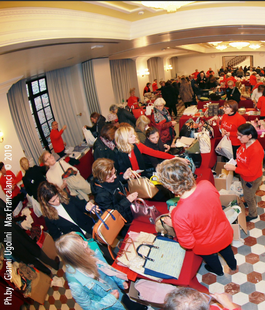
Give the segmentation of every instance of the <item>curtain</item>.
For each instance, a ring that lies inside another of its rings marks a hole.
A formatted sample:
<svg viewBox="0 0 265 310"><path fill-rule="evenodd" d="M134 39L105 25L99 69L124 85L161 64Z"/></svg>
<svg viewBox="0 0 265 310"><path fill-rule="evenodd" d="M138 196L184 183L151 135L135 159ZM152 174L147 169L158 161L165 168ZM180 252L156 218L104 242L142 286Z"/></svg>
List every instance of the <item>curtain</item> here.
<svg viewBox="0 0 265 310"><path fill-rule="evenodd" d="M159 83L159 79L158 74L159 76L158 67L158 62L159 58L158 57L154 57L149 59L148 58L147 64L150 74L149 78L149 82L152 84L155 78L156 79L157 79Z"/></svg>
<svg viewBox="0 0 265 310"><path fill-rule="evenodd" d="M122 103L126 101L130 96L129 92L131 88L135 88L135 93L137 97L140 97L138 85L136 66L134 61L130 59L125 59L123 60L110 60L110 67L112 83L115 99L117 103Z"/></svg>
<svg viewBox="0 0 265 310"><path fill-rule="evenodd" d="M172 68L171 73L171 77L174 78L177 76L178 62L178 57L172 57L170 60L173 70Z"/></svg>
<svg viewBox="0 0 265 310"><path fill-rule="evenodd" d="M8 92L7 97L11 114L13 121L19 140L24 151L25 155L28 159L33 158L35 164L38 164L38 157L42 154L43 150L37 134L31 113L27 94L26 89L26 80L21 80L12 86Z"/></svg>
<svg viewBox="0 0 265 310"><path fill-rule="evenodd" d="M49 95L53 111L55 118L59 125L59 130L64 125L68 126L67 127L63 134L63 139L67 144L67 146L75 146L82 142L83 138L82 129L82 125L78 118L75 108L77 104L78 96L76 95L80 89L78 82L72 75L70 67L47 72L46 75L47 83Z"/></svg>
<svg viewBox="0 0 265 310"><path fill-rule="evenodd" d="M99 104L95 85L94 80L93 67L91 59L90 61L82 62L82 71L84 84L86 96L90 113L91 113L91 111L101 114L101 110Z"/></svg>

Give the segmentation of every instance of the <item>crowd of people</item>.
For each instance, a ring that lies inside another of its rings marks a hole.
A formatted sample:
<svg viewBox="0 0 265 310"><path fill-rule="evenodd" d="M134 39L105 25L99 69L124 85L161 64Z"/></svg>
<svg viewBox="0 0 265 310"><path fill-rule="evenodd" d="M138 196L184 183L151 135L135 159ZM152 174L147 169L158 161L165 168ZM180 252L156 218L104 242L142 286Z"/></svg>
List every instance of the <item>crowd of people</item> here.
<svg viewBox="0 0 265 310"><path fill-rule="evenodd" d="M69 176L81 177L79 170L64 160L66 144L61 137L67 128L65 124L60 131L56 121L53 122L50 136L54 151L60 156L58 161L51 152L45 151L40 155L40 164L30 167L27 157L21 158L20 163L24 175L20 178L5 168L4 163L0 163L1 178L0 183L4 191L7 178L13 177L12 198L14 208L29 195L39 205L47 230L55 241L58 255L66 266L66 275L73 296L83 309L146 309L145 306L132 302L125 293L128 288L126 275L107 265L112 262L104 246L93 248L90 240L94 223L90 213L101 210L116 209L128 222L120 232L120 239L124 238L133 220L133 216L130 206L138 198L138 192L128 193L128 179L134 178L134 170L149 178L155 172L161 184L157 194L152 200L164 201L176 196L180 197L177 206L170 209L170 216L164 222L175 230L178 241L183 248L192 250L197 255L203 258L207 270L219 276L225 275L217 253L223 256L231 270L236 270L237 264L231 246L233 231L222 209L218 191L209 181L201 181L197 185L187 159L173 156L170 151L174 146L175 130L178 103L180 99L187 106L195 104L206 89L215 90L225 88L226 101L220 126L223 136L229 136L232 142L234 156L237 160L237 166L226 163L225 169L234 171L240 175L243 186L244 197L249 209L248 221L258 218L254 196L262 178L262 164L264 151L257 139L257 131L237 112L240 96L253 97L254 104L263 111L264 92L265 86L256 78L264 76L264 69L252 68L246 71L242 68L233 69L229 67L218 71L218 78L210 67L206 73L197 70L188 77L182 76L179 80L161 81L159 89L156 78L152 84L148 82L144 89L144 95L151 92L155 95L151 115L141 115L137 120L132 111L142 105L135 93L135 88L130 89L126 108L115 104L109 107L110 116L106 117L95 112L90 115L93 126L85 126L95 139L93 150L94 159L91 178L84 180L77 186L68 181ZM202 294L194 290L178 288L165 297L165 309L183 309L178 306L187 299L191 305L184 309L193 309L193 303L200 306L206 304L203 309L209 309L208 299ZM41 251L37 251L25 261L50 275L50 270L39 261L58 269L58 261L49 260ZM210 295L227 309L237 308L225 294ZM241 89L233 79L244 79L250 83L249 89ZM15 258L19 261L25 259L23 254L16 253ZM22 180L24 186L20 188L16 185Z"/></svg>

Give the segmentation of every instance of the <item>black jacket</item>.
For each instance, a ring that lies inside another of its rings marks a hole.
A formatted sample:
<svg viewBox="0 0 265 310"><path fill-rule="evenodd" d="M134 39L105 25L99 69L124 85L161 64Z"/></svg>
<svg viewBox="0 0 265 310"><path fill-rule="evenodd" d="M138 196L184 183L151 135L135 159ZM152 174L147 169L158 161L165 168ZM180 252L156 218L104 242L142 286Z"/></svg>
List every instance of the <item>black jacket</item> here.
<svg viewBox="0 0 265 310"><path fill-rule="evenodd" d="M115 163L115 168L118 169L117 160L117 155L118 151L116 147L112 150L104 144L100 138L101 137L98 137L93 146L94 151L93 155L94 159L95 160L99 158L105 158L113 160Z"/></svg>
<svg viewBox="0 0 265 310"><path fill-rule="evenodd" d="M37 190L40 183L46 180L45 176L47 171L46 165L41 167L35 165L34 167L30 167L26 172L23 178L22 179L24 186L26 190L29 195L34 197L37 201L38 200L37 195Z"/></svg>
<svg viewBox="0 0 265 310"><path fill-rule="evenodd" d="M235 100L238 104L240 101L240 97L241 95L237 87L232 88L234 89L227 88L226 90L227 100Z"/></svg>
<svg viewBox="0 0 265 310"><path fill-rule="evenodd" d="M89 128L94 137L97 138L100 134L102 128L105 124L106 118L104 116L100 115L98 119L96 124L95 124L90 128Z"/></svg>
<svg viewBox="0 0 265 310"><path fill-rule="evenodd" d="M100 209L104 211L108 209L112 209L116 210L125 218L128 223L131 223L133 219L132 213L130 207L131 203L126 197L125 187L118 176L113 183L106 183L108 182L101 183L95 178L92 184L91 189L96 203L100 208Z"/></svg>
<svg viewBox="0 0 265 310"><path fill-rule="evenodd" d="M144 154L145 163L147 167L150 167L150 163L152 167L156 168L157 165L163 161L163 159L162 159L147 155ZM152 143L147 137L144 144L150 148L154 149L155 150L164 152L165 150L164 145L160 138L157 144Z"/></svg>
<svg viewBox="0 0 265 310"><path fill-rule="evenodd" d="M51 220L45 217L45 221L48 228L50 234L54 240L58 239L62 234L66 234L72 231L80 232L83 233L80 227L88 233L92 234L92 228L94 223L91 217L84 213L88 212L84 209L87 203L85 200L81 200L70 195L70 200L68 204L61 203L69 215L77 225L59 216L59 219L55 220Z"/></svg>
<svg viewBox="0 0 265 310"><path fill-rule="evenodd" d="M167 107L171 107L177 104L178 102L178 89L174 87L171 85L167 85L161 89L163 99L165 100L166 104Z"/></svg>
<svg viewBox="0 0 265 310"><path fill-rule="evenodd" d="M118 108L118 110L117 114L119 123L120 123L124 122L129 124L135 128L136 120L133 114L125 109L123 108Z"/></svg>

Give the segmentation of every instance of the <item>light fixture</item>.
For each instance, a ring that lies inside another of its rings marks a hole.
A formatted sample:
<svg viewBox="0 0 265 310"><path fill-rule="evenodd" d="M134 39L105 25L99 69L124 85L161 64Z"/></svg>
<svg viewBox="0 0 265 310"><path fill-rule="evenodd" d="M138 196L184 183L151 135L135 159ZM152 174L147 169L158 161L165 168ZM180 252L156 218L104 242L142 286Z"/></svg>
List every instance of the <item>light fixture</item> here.
<svg viewBox="0 0 265 310"><path fill-rule="evenodd" d="M137 73L138 76L142 76L143 77L150 74L149 70L147 67L146 69L138 70Z"/></svg>
<svg viewBox="0 0 265 310"><path fill-rule="evenodd" d="M92 51L94 49L102 48L105 46L101 45L95 45L91 46Z"/></svg>
<svg viewBox="0 0 265 310"><path fill-rule="evenodd" d="M4 136L2 131L0 131L0 142L1 144L4 140Z"/></svg>
<svg viewBox="0 0 265 310"><path fill-rule="evenodd" d="M165 10L170 13L171 12L175 12L181 7L192 3L197 1L141 1L141 4L147 7L155 8L157 9L161 9Z"/></svg>
<svg viewBox="0 0 265 310"><path fill-rule="evenodd" d="M223 50L227 48L227 45L221 44L223 45L220 45L216 46L216 49Z"/></svg>
<svg viewBox="0 0 265 310"><path fill-rule="evenodd" d="M221 43L223 42L221 41L217 41L215 42L209 42L207 43L215 46L216 46L220 44Z"/></svg>
<svg viewBox="0 0 265 310"><path fill-rule="evenodd" d="M230 42L229 45L238 49L243 49L241 48L246 47L251 43L247 42Z"/></svg>
<svg viewBox="0 0 265 310"><path fill-rule="evenodd" d="M164 67L166 71L172 70L172 68L173 70L172 65L165 65Z"/></svg>
<svg viewBox="0 0 265 310"><path fill-rule="evenodd" d="M249 48L253 49L257 49L261 47L261 45L257 44L251 44L250 43Z"/></svg>

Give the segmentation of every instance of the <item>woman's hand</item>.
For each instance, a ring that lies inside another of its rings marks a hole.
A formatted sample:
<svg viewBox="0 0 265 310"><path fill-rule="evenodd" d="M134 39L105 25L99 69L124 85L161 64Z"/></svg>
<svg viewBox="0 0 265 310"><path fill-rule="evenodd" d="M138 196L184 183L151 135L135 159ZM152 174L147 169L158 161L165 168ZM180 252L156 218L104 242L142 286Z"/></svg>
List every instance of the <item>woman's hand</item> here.
<svg viewBox="0 0 265 310"><path fill-rule="evenodd" d="M165 152L168 152L169 151L171 147L169 145L165 144L164 143Z"/></svg>
<svg viewBox="0 0 265 310"><path fill-rule="evenodd" d="M117 300L119 297L119 291L118 290L114 290L111 292L110 292Z"/></svg>
<svg viewBox="0 0 265 310"><path fill-rule="evenodd" d="M90 201L86 204L85 208L87 212L88 210L88 212L91 211L91 210L95 205L92 201ZM96 205L96 211L99 212L100 210L100 208ZM92 213L95 214L95 212L93 209Z"/></svg>
<svg viewBox="0 0 265 310"><path fill-rule="evenodd" d="M173 127L174 126L178 123L175 121L171 121Z"/></svg>
<svg viewBox="0 0 265 310"><path fill-rule="evenodd" d="M177 158L187 164L190 164L190 161L189 160L185 158L177 157Z"/></svg>
<svg viewBox="0 0 265 310"><path fill-rule="evenodd" d="M138 192L135 192L130 194L126 197L131 203L138 197Z"/></svg>
<svg viewBox="0 0 265 310"><path fill-rule="evenodd" d="M126 291L129 287L129 286L127 282L125 282L127 281L123 282L123 287Z"/></svg>
<svg viewBox="0 0 265 310"><path fill-rule="evenodd" d="M66 179L63 179L63 183L60 188L63 190L65 189L66 186L67 188L67 184Z"/></svg>
<svg viewBox="0 0 265 310"><path fill-rule="evenodd" d="M123 177L125 180L126 180L130 178L134 178L135 176L132 171L131 168L129 168L124 172Z"/></svg>
<svg viewBox="0 0 265 310"><path fill-rule="evenodd" d="M236 170L236 166L231 164L225 164L224 167L227 171L235 171Z"/></svg>

